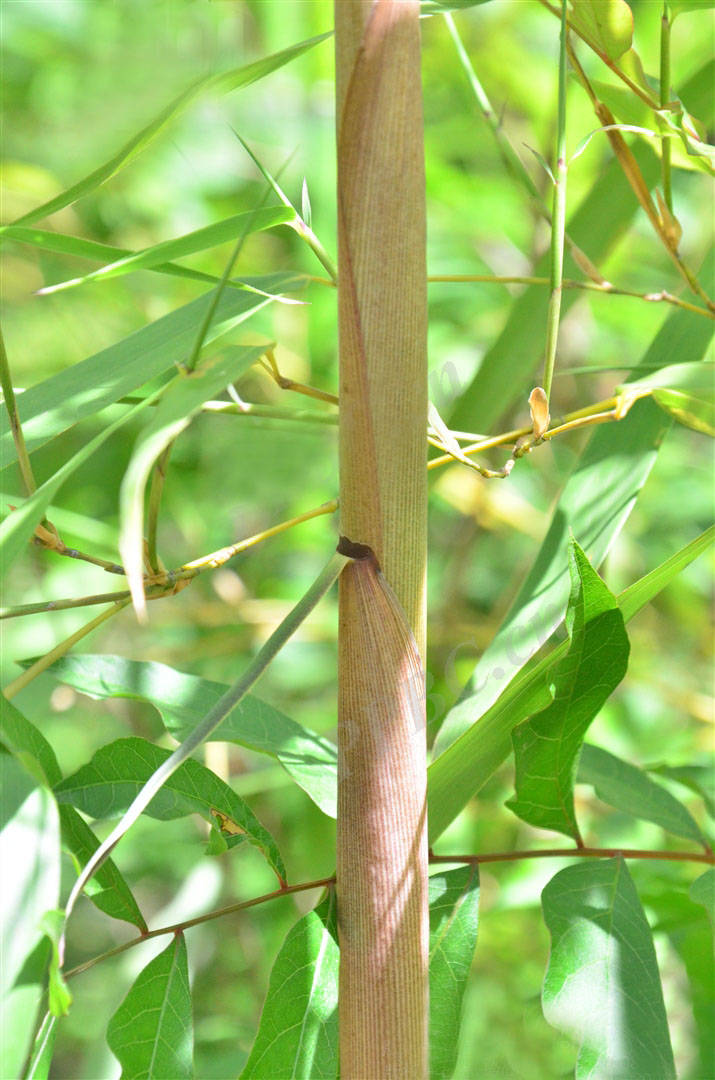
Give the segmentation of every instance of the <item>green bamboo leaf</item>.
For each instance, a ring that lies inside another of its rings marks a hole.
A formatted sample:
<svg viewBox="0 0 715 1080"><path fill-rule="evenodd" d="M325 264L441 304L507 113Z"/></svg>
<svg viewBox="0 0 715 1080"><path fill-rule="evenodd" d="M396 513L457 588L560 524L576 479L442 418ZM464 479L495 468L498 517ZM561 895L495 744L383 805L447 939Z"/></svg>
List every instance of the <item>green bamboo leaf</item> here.
<svg viewBox="0 0 715 1080"><path fill-rule="evenodd" d="M49 1080L49 1076L54 1050L58 1019L48 1011L45 1015L35 1038L28 1066L23 1076L23 1080Z"/></svg>
<svg viewBox="0 0 715 1080"><path fill-rule="evenodd" d="M160 663L128 660L117 655L70 654L55 662L48 670L58 680L94 698L124 697L147 702L158 710L167 729L178 741L182 741L198 724L228 690L228 686L181 672ZM336 817L337 789L337 748L330 740L305 728L256 696L248 693L210 735L208 739L235 743L274 757L327 815Z"/></svg>
<svg viewBox="0 0 715 1080"><path fill-rule="evenodd" d="M434 841L507 757L511 751L511 730L527 717L547 707L552 699L548 677L552 666L566 654L569 642L563 642L540 660L530 662L510 683L495 703L477 721L431 764L428 770L429 820L430 841ZM619 595L618 603L626 623L645 606L686 566L710 547L715 537L715 527L711 527L658 567L650 572Z"/></svg>
<svg viewBox="0 0 715 1080"><path fill-rule="evenodd" d="M572 27L611 59L616 60L631 47L633 35L633 14L625 0L570 0L569 20Z"/></svg>
<svg viewBox="0 0 715 1080"><path fill-rule="evenodd" d="M139 270L155 269L176 259L188 256L208 249L240 236L266 230L295 221L296 217L295 211L284 206L259 208L239 214L171 240L161 242L137 252L130 253L87 274L39 289L39 294L44 295L87 283L109 279Z"/></svg>
<svg viewBox="0 0 715 1080"><path fill-rule="evenodd" d="M671 21L678 15L687 12L710 10L715 4L715 0L670 0L669 6L671 14Z"/></svg>
<svg viewBox="0 0 715 1080"><path fill-rule="evenodd" d="M0 1077L18 1076L34 1039L37 1008L45 985L49 950L42 923L45 912L58 907L60 883L60 842L57 806L48 788L40 784L11 754L1 753L0 758L0 862L4 869L0 913L0 1006L3 1018L3 1036L0 1040Z"/></svg>
<svg viewBox="0 0 715 1080"><path fill-rule="evenodd" d="M157 397L160 391L155 391L112 423L105 426L100 432L65 463L21 505L7 516L0 526L0 575L4 576L14 561L22 552L55 496L68 478L82 465L120 428L133 419Z"/></svg>
<svg viewBox="0 0 715 1080"><path fill-rule="evenodd" d="M551 635L561 621L568 593L568 543L569 529L576 535L594 566L598 567L620 532L654 464L660 444L672 423L652 401L637 401L623 421L598 427L576 462L554 510L551 525L528 574L496 636L485 651L459 701L447 716L436 740L435 751L440 754L496 701L502 690ZM682 309L669 316L633 374L631 383L654 369L666 367L676 356L681 363L699 361L707 350L715 324ZM712 251L702 271L706 279L715 264L715 255Z"/></svg>
<svg viewBox="0 0 715 1080"><path fill-rule="evenodd" d="M675 766L664 764L650 766L648 771L674 781L688 788L701 798L710 817L715 819L715 774L711 764L701 765L696 763L692 763L687 765Z"/></svg>
<svg viewBox="0 0 715 1080"><path fill-rule="evenodd" d="M193 759L188 759L172 774L151 801L145 812L158 820L169 820L197 812L214 826L218 823L229 848L246 841L258 847L281 879L285 879L285 867L274 841L255 816L248 805L211 771ZM89 762L54 788L59 803L69 803L88 815L97 818L117 816L124 812L149 778L170 755L169 751L160 748L141 738L131 737L117 740L100 748Z"/></svg>
<svg viewBox="0 0 715 1080"><path fill-rule="evenodd" d="M616 388L617 392L629 395L649 390L654 400L668 413L681 423L705 434L715 436L715 362L693 362L669 365L643 378Z"/></svg>
<svg viewBox="0 0 715 1080"><path fill-rule="evenodd" d="M31 453L82 420L95 414L159 376L171 371L189 356L214 294L213 290L135 332L118 342L27 390L19 396L18 404L27 450ZM290 274L273 274L249 279L244 283L260 292L229 290L221 296L211 325L204 341L204 349L270 302L269 298L304 286L305 276ZM4 409L0 419L0 459L3 468L14 462L17 456L7 416Z"/></svg>
<svg viewBox="0 0 715 1080"><path fill-rule="evenodd" d="M549 300L548 291L539 286L529 286L511 305L509 316L502 332L485 354L476 374L459 398L448 420L450 429L490 432L507 409L521 398L526 415L528 395L534 385L534 372L543 357L544 340L536 328L545 327ZM603 261L628 228L638 205L617 161L612 161L579 207L568 220L566 230L575 243L584 249L597 266ZM647 184L653 186L660 177L660 162L647 145L638 145L633 151ZM562 319L576 300L576 291L567 290L562 297ZM535 266L533 273L543 277L549 275L549 258L546 254ZM580 270L573 262L569 271L569 256L566 252L564 276L580 276ZM672 360L670 354L663 364Z"/></svg>
<svg viewBox="0 0 715 1080"><path fill-rule="evenodd" d="M62 776L53 748L36 726L3 697L0 701L0 741L31 773L51 787L61 782ZM87 885L85 890L97 907L112 917L128 921L142 931L147 931L146 923L124 879L114 863L108 859ZM62 842L77 863L84 865L100 844L94 833L73 807L63 804L59 808Z"/></svg>
<svg viewBox="0 0 715 1080"><path fill-rule="evenodd" d="M420 0L420 12L421 16L427 16L462 10L489 2L489 0Z"/></svg>
<svg viewBox="0 0 715 1080"><path fill-rule="evenodd" d="M41 921L41 925L50 944L50 957L48 973L48 1003L50 1013L58 1019L68 1014L72 1002L72 996L67 985L61 968L60 957L60 940L62 936L64 924L64 910L54 909L44 913Z"/></svg>
<svg viewBox="0 0 715 1080"><path fill-rule="evenodd" d="M203 77L180 94L138 133L127 141L111 158L85 177L63 192L18 219L13 225L27 224L48 216L69 205L95 190L118 172L148 146L167 124L182 113L200 95L207 92L225 93L249 85L301 55L328 37L327 33L299 43L272 55L228 71Z"/></svg>
<svg viewBox="0 0 715 1080"><path fill-rule="evenodd" d="M174 936L169 946L143 969L108 1025L106 1041L122 1066L122 1080L193 1080L193 1022L186 947L183 933Z"/></svg>
<svg viewBox="0 0 715 1080"><path fill-rule="evenodd" d="M694 881L690 887L689 894L692 900L704 907L711 921L715 921L715 868L711 867L703 874Z"/></svg>
<svg viewBox="0 0 715 1080"><path fill-rule="evenodd" d="M143 531L145 487L153 466L162 451L186 429L205 401L215 397L259 359L265 351L265 346L225 347L223 354L204 363L193 371L179 374L165 389L152 418L137 440L120 488L120 525L119 548L135 607L140 614L146 608L143 588Z"/></svg>
<svg viewBox="0 0 715 1080"><path fill-rule="evenodd" d="M429 1024L430 1062L430 1080L449 1080L454 1073L459 1045L459 1035L463 996L467 984L477 938L479 905L479 879L478 868L476 863L429 877L429 908L430 930L429 962L430 1010Z"/></svg>
<svg viewBox="0 0 715 1080"><path fill-rule="evenodd" d="M297 1080L335 1080L338 1075L338 950L334 889L315 910L302 917L289 932L278 954L271 973L267 994L254 1044L241 1076L241 1080L276 1080L280 1077L293 1077Z"/></svg>
<svg viewBox="0 0 715 1080"><path fill-rule="evenodd" d="M584 861L558 872L542 893L543 916L551 934L552 946L542 994L544 1014L547 1021L579 1043L576 1080L599 1077L611 1080L675 1080L675 1070L652 935L633 883L623 859Z"/></svg>
<svg viewBox="0 0 715 1080"><path fill-rule="evenodd" d="M577 782L592 785L599 799L618 810L643 820L649 821L676 835L703 845L705 840L697 824L685 806L661 786L654 781L641 769L596 746L585 744L579 760Z"/></svg>
<svg viewBox="0 0 715 1080"><path fill-rule="evenodd" d="M552 702L545 709L514 728L512 735L515 754L515 797L505 804L518 816L531 825L564 833L580 843L580 835L575 817L573 791L577 758L587 729L625 673L629 654L629 642L617 601L590 565L582 549L573 539L569 553L572 588L566 620L570 641L568 653L554 668L550 677L554 685Z"/></svg>

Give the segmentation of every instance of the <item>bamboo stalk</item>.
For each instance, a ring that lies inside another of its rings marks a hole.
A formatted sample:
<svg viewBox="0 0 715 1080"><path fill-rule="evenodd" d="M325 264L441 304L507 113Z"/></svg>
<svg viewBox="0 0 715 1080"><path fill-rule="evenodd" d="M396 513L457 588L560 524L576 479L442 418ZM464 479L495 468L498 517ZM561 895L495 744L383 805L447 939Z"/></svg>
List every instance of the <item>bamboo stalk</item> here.
<svg viewBox="0 0 715 1080"><path fill-rule="evenodd" d="M338 146L338 295L340 370L340 484L341 532L367 556L346 567L340 581L337 878L340 948L340 1065L342 1080L419 1080L427 1076L427 961L428 940L424 691L420 655L425 636L427 362L426 317L425 203L420 73L419 6L418 0L335 0Z"/></svg>

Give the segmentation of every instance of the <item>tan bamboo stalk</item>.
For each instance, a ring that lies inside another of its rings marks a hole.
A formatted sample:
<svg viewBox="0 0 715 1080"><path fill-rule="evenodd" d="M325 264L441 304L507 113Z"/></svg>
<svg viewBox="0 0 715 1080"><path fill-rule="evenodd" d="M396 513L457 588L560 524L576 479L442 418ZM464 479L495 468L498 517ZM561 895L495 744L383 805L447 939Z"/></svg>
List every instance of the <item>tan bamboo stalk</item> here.
<svg viewBox="0 0 715 1080"><path fill-rule="evenodd" d="M354 543L366 545L375 553L346 567L340 582L339 676L339 765L337 879L340 945L340 1055L342 1080L420 1080L427 1075L428 950L425 727L422 655L425 635L427 377L425 210L418 0L336 0L340 402L340 532Z"/></svg>

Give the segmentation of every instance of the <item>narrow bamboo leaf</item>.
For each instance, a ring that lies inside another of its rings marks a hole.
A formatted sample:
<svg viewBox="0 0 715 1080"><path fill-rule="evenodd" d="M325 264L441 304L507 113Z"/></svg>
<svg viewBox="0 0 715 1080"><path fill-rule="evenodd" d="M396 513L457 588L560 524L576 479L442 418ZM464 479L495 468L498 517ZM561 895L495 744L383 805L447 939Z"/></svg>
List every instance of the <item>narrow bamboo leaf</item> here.
<svg viewBox="0 0 715 1080"><path fill-rule="evenodd" d="M0 905L0 1007L3 1017L3 1036L0 1040L0 1076L13 1077L19 1074L32 1044L37 1009L45 983L49 950L42 926L44 912L58 907L60 882L60 852L59 819L56 804L49 789L37 782L12 755L0 753L0 864L3 868L2 901Z"/></svg>
<svg viewBox="0 0 715 1080"><path fill-rule="evenodd" d="M206 250L242 235L266 230L295 221L295 211L284 206L259 208L236 215L172 240L164 241L138 252L131 253L85 275L39 289L40 294L48 294L86 283L105 280L143 269L153 269L173 260Z"/></svg>
<svg viewBox="0 0 715 1080"><path fill-rule="evenodd" d="M16 558L21 554L51 502L66 480L106 442L108 438L129 421L133 419L157 397L159 390L151 394L112 423L107 425L79 451L64 464L21 505L7 516L0 526L0 576L4 576Z"/></svg>
<svg viewBox="0 0 715 1080"><path fill-rule="evenodd" d="M534 328L545 326L549 299L548 291L538 286L530 286L512 303L507 321L500 335L487 351L472 382L465 388L448 420L451 429L489 432L510 406L521 398L526 412L528 395L534 384L533 373L543 356L544 341ZM577 245L583 248L597 266L604 259L629 226L638 206L618 162L612 161L567 223L567 232ZM634 152L647 184L654 185L660 176L660 163L648 145L639 145ZM549 259L547 254L535 265L534 275L549 276ZM566 291L562 300L562 319L576 299L575 291ZM565 274L570 277L567 255ZM573 264L574 277L581 271ZM672 360L671 354L663 364Z"/></svg>
<svg viewBox="0 0 715 1080"><path fill-rule="evenodd" d="M682 424L709 435L715 435L715 362L694 362L670 365L645 377L618 388L619 392L630 394L649 389L655 401L667 412Z"/></svg>
<svg viewBox="0 0 715 1080"><path fill-rule="evenodd" d="M580 1043L575 1080L599 1077L610 1080L675 1080L675 1070L652 935L630 875L622 859L580 862L559 872L542 891L543 915L553 940L542 996L544 1014L548 1022Z"/></svg>
<svg viewBox="0 0 715 1080"><path fill-rule="evenodd" d="M30 227L10 225L5 227L4 232L0 233L0 242L7 239L26 244L44 251L50 251L77 257L98 260L105 264L133 256L137 252L83 238ZM204 282L214 285L221 279L217 276L169 262L147 267L150 271ZM234 288L242 288L241 282L229 281L228 286Z"/></svg>
<svg viewBox="0 0 715 1080"><path fill-rule="evenodd" d="M3 696L0 700L0 742L35 776L52 787L61 782L62 776L53 748L36 726L29 721ZM108 860L86 886L86 892L98 908L113 917L128 921L144 932L148 927L124 879L113 862ZM59 809L62 844L80 864L84 865L99 845L96 836L74 808L63 804Z"/></svg>
<svg viewBox="0 0 715 1080"><path fill-rule="evenodd" d="M193 1026L186 946L183 934L179 933L172 940L170 945L144 968L109 1023L106 1041L122 1066L122 1080L193 1080Z"/></svg>
<svg viewBox="0 0 715 1080"><path fill-rule="evenodd" d="M119 171L145 149L169 122L183 112L200 94L211 91L223 93L251 84L299 56L331 34L322 34L264 58L228 71L204 77L181 93L149 123L130 139L107 161L85 177L60 194L19 218L14 224L29 224L56 212L95 190Z"/></svg>
<svg viewBox="0 0 715 1080"><path fill-rule="evenodd" d="M35 1038L29 1063L22 1080L48 1080L54 1051L54 1047L57 1030L58 1018L48 1011L45 1015Z"/></svg>
<svg viewBox="0 0 715 1080"><path fill-rule="evenodd" d="M195 342L198 330L214 297L211 291L114 344L27 390L19 397L18 404L27 450L32 452L85 418L93 415L187 359ZM204 349L271 301L255 292L228 290L221 297L204 343ZM302 287L306 280L301 275L275 274L246 280L246 284L272 295ZM16 452L7 416L0 417L0 459L3 469L16 460Z"/></svg>
<svg viewBox="0 0 715 1080"><path fill-rule="evenodd" d="M494 705L444 752L428 768L429 824L430 841L434 841L511 752L511 731L521 721L548 706L551 700L548 676L552 666L566 655L569 642L563 642L539 661L532 661L513 679ZM711 528L619 595L618 602L625 621L629 620L648 603L690 562L709 548L715 535L715 526Z"/></svg>
<svg viewBox="0 0 715 1080"><path fill-rule="evenodd" d="M71 654L58 660L49 670L58 680L96 698L123 697L148 702L158 710L167 729L180 742L193 730L229 688L225 685L180 672L163 664L130 660L112 655ZM210 736L210 740L233 742L276 758L326 815L336 817L337 789L337 748L330 740L305 728L254 695L247 694Z"/></svg>
<svg viewBox="0 0 715 1080"><path fill-rule="evenodd" d="M241 1076L241 1080L276 1080L280 1077L292 1077L298 1080L336 1080L338 1073L338 950L334 889L318 907L301 918L289 932L278 954L271 973L267 994L254 1044Z"/></svg>
<svg viewBox="0 0 715 1080"><path fill-rule="evenodd" d="M71 803L83 812L96 818L117 816L126 810L143 785L161 764L170 756L169 752L136 736L117 740L100 748L89 762L56 786L55 793L59 803ZM246 803L223 781L199 762L189 758L169 778L148 806L146 813L159 820L168 820L194 813L200 814L211 824L216 824L216 814L221 815L238 830L227 838L227 846L232 847L246 840L259 848L278 875L285 879L285 868L273 838L262 826Z"/></svg>
<svg viewBox="0 0 715 1080"><path fill-rule="evenodd" d="M692 900L704 907L711 922L715 920L715 868L711 867L703 874L694 881L690 887L689 894Z"/></svg>
<svg viewBox="0 0 715 1080"><path fill-rule="evenodd" d="M701 798L710 817L715 819L715 774L711 764L702 765L696 764L673 766L663 764L649 767L649 771L674 781L688 788Z"/></svg>
<svg viewBox="0 0 715 1080"><path fill-rule="evenodd" d="M481 658L457 705L449 712L435 743L439 754L485 712L534 653L545 643L561 621L568 593L568 529L576 536L596 568L606 555L628 517L656 459L660 445L672 422L649 400L637 402L622 422L600 425L586 445L564 487L553 514L551 524L530 571L497 634ZM675 356L682 363L699 361L707 350L715 324L685 311L677 311L665 322L633 374L632 382L648 371L671 364ZM705 281L715 265L715 253L711 253L702 270Z"/></svg>
<svg viewBox="0 0 715 1080"><path fill-rule="evenodd" d="M477 864L458 868L429 878L430 945L429 952L430 1017L429 1021L430 1063L430 1080L449 1080L453 1075L457 1058L463 996L467 983L477 938L479 905L479 877Z"/></svg>
<svg viewBox="0 0 715 1080"><path fill-rule="evenodd" d="M625 0L571 0L571 8L569 19L571 26L583 34L585 39L592 43L612 60L616 60L631 47L633 34L633 14Z"/></svg>
<svg viewBox="0 0 715 1080"><path fill-rule="evenodd" d="M641 769L596 746L584 744L578 766L577 782L593 785L597 797L609 805L623 812L658 825L673 834L700 844L706 842L697 824L687 809L675 797L654 781Z"/></svg>
<svg viewBox="0 0 715 1080"><path fill-rule="evenodd" d="M574 811L573 790L577 758L587 729L627 670L629 643L617 601L590 565L582 549L573 539L569 553L572 587L566 619L570 640L569 653L553 668L553 700L547 708L514 728L512 735L515 754L515 779L516 797L506 802L512 811L529 824L561 832L581 842Z"/></svg>
<svg viewBox="0 0 715 1080"><path fill-rule="evenodd" d="M180 375L166 388L150 421L137 440L120 488L120 525L119 548L136 610L143 611L145 606L143 587L143 531L145 487L153 465L161 453L188 425L201 408L203 402L216 396L260 358L266 346L226 347L221 355L204 363L193 371Z"/></svg>
<svg viewBox="0 0 715 1080"><path fill-rule="evenodd" d="M50 956L48 974L48 1003L50 1013L54 1016L60 1018L68 1014L72 1001L72 997L61 970L59 945L63 930L65 919L63 909L54 909L44 913L41 923L43 929L50 944Z"/></svg>

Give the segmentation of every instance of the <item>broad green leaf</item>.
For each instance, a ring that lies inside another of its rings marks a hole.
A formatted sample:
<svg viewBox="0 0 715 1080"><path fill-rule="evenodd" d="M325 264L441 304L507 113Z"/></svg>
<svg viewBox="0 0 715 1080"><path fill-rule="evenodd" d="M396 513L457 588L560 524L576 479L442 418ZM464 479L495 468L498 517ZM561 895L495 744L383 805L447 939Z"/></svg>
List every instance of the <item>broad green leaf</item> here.
<svg viewBox="0 0 715 1080"><path fill-rule="evenodd" d="M124 339L23 392L17 400L26 444L30 453L42 446L83 419L93 415L157 377L171 371L189 356L199 328L213 299L213 290L135 332ZM228 290L221 297L204 342L204 349L270 302L266 296L247 291ZM306 279L301 275L274 274L245 280L245 284L274 296L303 286ZM3 468L15 461L17 456L7 416L4 409L0 418L0 460Z"/></svg>
<svg viewBox="0 0 715 1080"><path fill-rule="evenodd" d="M462 867L429 877L429 908L430 930L429 959L430 1008L429 1029L430 1065L429 1080L450 1080L456 1067L463 996L467 984L477 938L479 906L479 878L477 864Z"/></svg>
<svg viewBox="0 0 715 1080"><path fill-rule="evenodd" d="M715 0L670 0L669 6L671 13L671 21L678 15L685 12L702 11L708 10L715 6Z"/></svg>
<svg viewBox="0 0 715 1080"><path fill-rule="evenodd" d="M568 594L568 530L573 531L595 568L601 563L623 526L655 462L660 444L672 423L652 401L637 401L623 421L597 427L575 464L553 512L551 524L529 572L497 634L481 658L458 703L449 713L436 740L436 753L440 753L484 714L521 668L548 639L560 623ZM677 360L684 363L700 360L707 350L715 324L684 310L673 313L665 322L633 374L632 382L649 372ZM702 269L703 280L707 280L715 262L713 251Z"/></svg>
<svg viewBox="0 0 715 1080"><path fill-rule="evenodd" d="M82 465L122 426L133 419L157 397L159 390L148 396L137 405L126 411L124 415L105 427L79 451L65 463L20 506L9 514L0 525L0 576L4 576L16 558L21 554L54 497L68 478Z"/></svg>
<svg viewBox="0 0 715 1080"><path fill-rule="evenodd" d="M585 743L578 765L577 782L592 785L599 799L618 810L644 820L649 821L678 836L702 845L705 840L695 821L687 809L672 795L648 776L646 772L632 764L622 760L599 747Z"/></svg>
<svg viewBox="0 0 715 1080"><path fill-rule="evenodd" d="M3 696L0 700L0 742L34 775L51 787L61 782L62 776L53 748L36 726L29 721ZM109 858L87 885L86 892L98 908L113 917L128 921L144 932L148 927L124 879L114 863ZM59 809L62 843L74 858L75 864L84 865L99 845L96 836L74 808L63 804Z"/></svg>
<svg viewBox="0 0 715 1080"><path fill-rule="evenodd" d="M548 676L553 665L565 655L568 649L568 642L563 642L540 660L531 662L513 679L494 705L429 766L428 770L429 820L429 840L433 842L508 756L511 751L511 731L521 721L548 706L551 700ZM709 548L715 536L715 527L711 527L654 570L650 572L619 595L618 603L626 623L645 606L687 565Z"/></svg>
<svg viewBox="0 0 715 1080"><path fill-rule="evenodd" d="M23 1076L23 1080L48 1080L54 1051L54 1047L57 1030L58 1018L48 1011L45 1015L35 1038L28 1066Z"/></svg>
<svg viewBox="0 0 715 1080"><path fill-rule="evenodd" d="M336 1080L338 1073L338 952L334 889L328 895L315 910L302 917L289 932L274 963L254 1045L241 1075L241 1080L276 1080L280 1077L291 1077L297 1080Z"/></svg>
<svg viewBox="0 0 715 1080"><path fill-rule="evenodd" d="M299 43L272 55L228 71L206 76L193 84L179 95L139 132L125 143L111 158L85 177L60 194L19 218L14 224L28 224L55 213L96 189L113 176L145 149L170 121L181 114L200 94L208 92L225 93L251 84L299 56L331 35L327 33Z"/></svg>
<svg viewBox="0 0 715 1080"><path fill-rule="evenodd" d="M163 241L143 250L129 254L85 275L40 289L40 294L48 294L86 283L101 281L143 269L155 269L173 260L203 251L240 236L269 229L295 221L296 216L294 211L284 206L259 208L236 215L172 240Z"/></svg>
<svg viewBox="0 0 715 1080"><path fill-rule="evenodd" d="M47 670L59 680L90 696L98 698L123 697L148 702L158 710L168 731L180 742L190 733L226 692L228 686L177 671L161 663L134 661L113 655L70 654L57 661ZM276 758L326 815L336 817L337 787L337 749L330 740L305 728L255 696L248 693L210 736L211 740L233 742Z"/></svg>
<svg viewBox="0 0 715 1080"><path fill-rule="evenodd" d="M580 843L580 835L575 816L573 793L577 758L587 729L625 673L629 654L629 642L617 601L593 569L578 544L573 540L569 551L572 588L566 619L570 640L569 653L553 668L550 678L554 685L552 702L542 711L515 727L512 733L515 756L515 797L507 802L511 810L529 824L563 833Z"/></svg>
<svg viewBox="0 0 715 1080"><path fill-rule="evenodd" d="M650 766L649 771L674 781L688 788L701 798L710 817L715 819L715 773L711 764L701 765L696 763L679 766L671 766L664 764Z"/></svg>
<svg viewBox="0 0 715 1080"><path fill-rule="evenodd" d="M37 1009L45 983L49 950L42 923L43 915L59 905L60 873L60 851L59 820L56 804L49 789L41 785L10 754L0 753L0 864L3 868L3 881L0 893L0 1008L3 1018L3 1036L0 1040L0 1076L13 1077L18 1075L32 1044Z"/></svg>
<svg viewBox="0 0 715 1080"><path fill-rule="evenodd" d="M663 409L682 424L709 435L715 435L715 362L694 362L670 365L650 375L617 388L619 392L629 395L649 390L653 398Z"/></svg>
<svg viewBox="0 0 715 1080"><path fill-rule="evenodd" d="M193 1080L193 1022L186 947L183 933L174 935L169 946L149 963L139 975L121 1005L111 1018L107 1030L107 1043L122 1065L122 1080Z"/></svg>
<svg viewBox="0 0 715 1080"><path fill-rule="evenodd" d="M704 907L711 921L715 921L715 868L711 867L703 874L694 881L690 887L689 894L692 900Z"/></svg>
<svg viewBox="0 0 715 1080"><path fill-rule="evenodd" d="M285 868L273 839L260 823L246 803L235 794L229 786L199 762L189 759L178 768L152 800L145 813L159 820L169 820L197 812L213 825L219 822L229 848L246 840L259 848L280 878L285 879ZM72 804L85 813L96 818L117 816L124 812L154 771L170 756L170 752L140 738L130 737L117 740L100 748L89 762L55 787L58 802Z"/></svg>
<svg viewBox="0 0 715 1080"><path fill-rule="evenodd" d="M547 1021L580 1044L575 1074L577 1080L600 1078L611 1080L675 1080L675 1070L652 935L633 883L623 859L582 861L557 873L541 894L544 918L551 935L551 951L542 994L544 1015Z"/></svg>
<svg viewBox="0 0 715 1080"><path fill-rule="evenodd" d="M625 0L570 0L569 20L571 27L578 31L586 41L593 45L612 60L616 60L631 48L633 33L633 14Z"/></svg>
<svg viewBox="0 0 715 1080"><path fill-rule="evenodd" d="M137 440L120 488L120 524L119 547L135 606L139 612L145 608L143 588L143 532L145 487L153 466L162 451L186 429L205 401L215 397L259 359L265 350L265 346L226 347L220 356L207 361L191 372L181 373L166 387L150 421Z"/></svg>
<svg viewBox="0 0 715 1080"><path fill-rule="evenodd" d="M523 400L524 416L528 415L527 398L535 383L535 368L542 361L549 291L539 286L529 286L512 304L504 329L485 354L476 374L459 398L448 420L450 429L489 432L515 401ZM575 243L583 248L597 266L604 260L628 227L639 207L617 161L612 161L567 223L567 231ZM652 186L660 178L660 163L649 147L641 144L633 151L647 184ZM562 297L562 317L577 300L576 292L567 290ZM546 254L533 269L534 275L549 276L549 259ZM570 260L567 253L565 276L580 276L581 272ZM692 320L706 322L702 317L694 316ZM672 356L660 363L671 362Z"/></svg>

